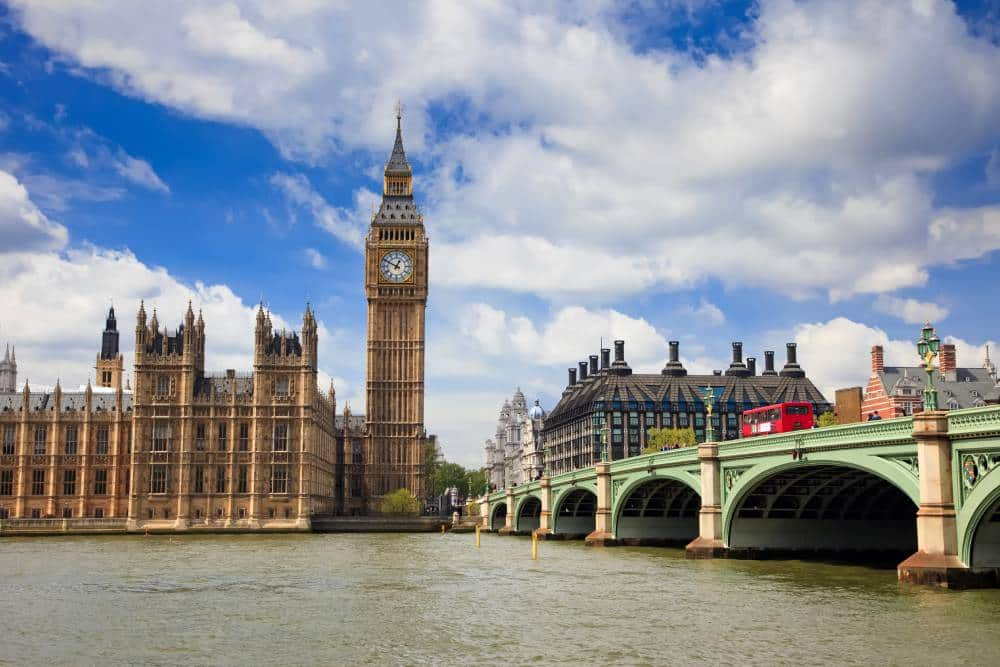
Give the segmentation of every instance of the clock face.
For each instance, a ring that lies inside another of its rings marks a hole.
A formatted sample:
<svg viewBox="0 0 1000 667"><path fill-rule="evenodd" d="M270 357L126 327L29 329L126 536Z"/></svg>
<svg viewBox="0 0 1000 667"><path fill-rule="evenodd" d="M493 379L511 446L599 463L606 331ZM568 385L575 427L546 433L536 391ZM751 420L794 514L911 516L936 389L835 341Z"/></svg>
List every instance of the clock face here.
<svg viewBox="0 0 1000 667"><path fill-rule="evenodd" d="M410 278L413 266L411 258L405 252L398 250L393 250L382 257L380 264L380 270L383 277L388 281L398 283L404 282Z"/></svg>

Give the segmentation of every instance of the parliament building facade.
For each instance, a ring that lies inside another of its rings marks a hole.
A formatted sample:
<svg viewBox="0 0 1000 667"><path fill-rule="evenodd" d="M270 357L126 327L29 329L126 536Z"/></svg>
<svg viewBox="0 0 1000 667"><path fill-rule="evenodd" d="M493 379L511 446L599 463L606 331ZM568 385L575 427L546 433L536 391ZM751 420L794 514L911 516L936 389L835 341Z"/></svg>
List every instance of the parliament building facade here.
<svg viewBox="0 0 1000 667"><path fill-rule="evenodd" d="M412 171L403 151L399 113L396 142L385 170L383 202L372 223L365 250L365 285L368 304L367 415L352 415L347 405L338 416L334 389L318 387L318 340L316 316L307 305L299 332L276 331L263 305L257 309L251 371L205 372L206 322L189 305L180 325L170 332L141 303L136 316L133 385L126 384L115 310L110 309L96 360L96 383L75 391L32 391L27 381L18 388L16 358L9 350L0 364L0 519L118 519L131 531L186 530L308 530L315 515L378 512L382 495L403 487L423 499L424 405L424 327L428 279L428 244L421 215L413 200Z"/></svg>

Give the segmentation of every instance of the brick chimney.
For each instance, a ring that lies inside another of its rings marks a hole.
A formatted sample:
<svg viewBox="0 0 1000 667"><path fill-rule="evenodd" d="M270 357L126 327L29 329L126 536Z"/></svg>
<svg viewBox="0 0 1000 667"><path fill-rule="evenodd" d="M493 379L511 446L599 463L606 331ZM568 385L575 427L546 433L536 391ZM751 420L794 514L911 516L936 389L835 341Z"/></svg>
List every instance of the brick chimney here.
<svg viewBox="0 0 1000 667"><path fill-rule="evenodd" d="M956 350L954 344L941 344L939 354L939 363L940 371L947 381L957 381L957 370Z"/></svg>
<svg viewBox="0 0 1000 667"><path fill-rule="evenodd" d="M884 371L884 353L882 345L876 345L871 348L871 367L873 376Z"/></svg>

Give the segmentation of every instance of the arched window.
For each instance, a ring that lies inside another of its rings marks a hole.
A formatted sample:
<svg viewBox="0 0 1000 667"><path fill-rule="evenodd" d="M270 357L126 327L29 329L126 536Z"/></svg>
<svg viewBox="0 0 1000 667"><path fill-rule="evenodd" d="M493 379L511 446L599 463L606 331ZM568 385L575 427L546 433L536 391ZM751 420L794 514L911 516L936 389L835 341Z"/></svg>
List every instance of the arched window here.
<svg viewBox="0 0 1000 667"><path fill-rule="evenodd" d="M157 378L157 395L169 395L170 382L169 377L165 375L162 375Z"/></svg>

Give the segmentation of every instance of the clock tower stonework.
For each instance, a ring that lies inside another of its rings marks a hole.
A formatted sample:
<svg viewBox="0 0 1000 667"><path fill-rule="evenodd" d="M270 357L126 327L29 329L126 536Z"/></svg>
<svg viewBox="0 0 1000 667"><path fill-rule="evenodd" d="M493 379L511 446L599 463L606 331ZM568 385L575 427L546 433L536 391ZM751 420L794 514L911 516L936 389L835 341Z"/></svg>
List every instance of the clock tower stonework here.
<svg viewBox="0 0 1000 667"><path fill-rule="evenodd" d="M401 113L397 110L397 127L394 147L384 170L383 197L378 212L373 216L365 247L365 287L367 302L367 358L364 492L371 510L379 511L382 496L405 487L419 499L424 499L423 453L426 436L424 421L425 318L428 289L428 243L421 214L414 203L412 170L405 156L401 133Z"/></svg>

